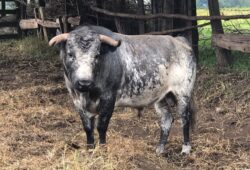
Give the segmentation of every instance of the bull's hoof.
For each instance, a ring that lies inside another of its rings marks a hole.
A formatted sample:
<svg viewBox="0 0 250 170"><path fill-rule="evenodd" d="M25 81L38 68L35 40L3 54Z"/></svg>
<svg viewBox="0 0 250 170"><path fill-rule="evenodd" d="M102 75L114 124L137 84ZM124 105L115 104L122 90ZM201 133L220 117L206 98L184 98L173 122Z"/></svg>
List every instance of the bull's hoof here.
<svg viewBox="0 0 250 170"><path fill-rule="evenodd" d="M93 144L87 144L87 150L91 150L95 149L95 145Z"/></svg>
<svg viewBox="0 0 250 170"><path fill-rule="evenodd" d="M156 148L156 154L159 156L163 154L164 152L165 146L163 145L158 145Z"/></svg>
<svg viewBox="0 0 250 170"><path fill-rule="evenodd" d="M190 154L191 150L191 145L187 144L189 145L182 145L182 149L181 154L188 154L186 155Z"/></svg>
<svg viewBox="0 0 250 170"><path fill-rule="evenodd" d="M108 146L105 144L99 144L98 147L102 152L107 152L108 150Z"/></svg>

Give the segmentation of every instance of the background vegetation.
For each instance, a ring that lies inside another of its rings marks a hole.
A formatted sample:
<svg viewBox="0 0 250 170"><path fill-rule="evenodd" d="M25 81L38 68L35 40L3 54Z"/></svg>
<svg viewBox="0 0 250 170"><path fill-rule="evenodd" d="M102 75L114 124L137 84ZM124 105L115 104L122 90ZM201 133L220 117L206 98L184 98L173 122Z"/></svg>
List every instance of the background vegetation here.
<svg viewBox="0 0 250 170"><path fill-rule="evenodd" d="M211 26L209 25L198 29L200 30L199 31L199 60L200 64L206 66L210 68L215 69L216 65L216 58L215 53L212 46L211 45L211 39L212 33ZM250 34L250 19L238 19L236 20L222 21L223 25L223 28L226 33L246 34ZM250 72L250 54L246 53L238 52L235 51L231 54L233 54L234 61L232 67L231 65L231 69L239 71L245 71ZM243 8L221 8L221 14L224 15L240 15L249 14L250 12L250 8L245 7ZM209 12L208 9L200 8L198 9L197 10L197 15L200 16L209 16ZM202 24L208 22L206 21L200 20L202 21L198 21L198 24Z"/></svg>

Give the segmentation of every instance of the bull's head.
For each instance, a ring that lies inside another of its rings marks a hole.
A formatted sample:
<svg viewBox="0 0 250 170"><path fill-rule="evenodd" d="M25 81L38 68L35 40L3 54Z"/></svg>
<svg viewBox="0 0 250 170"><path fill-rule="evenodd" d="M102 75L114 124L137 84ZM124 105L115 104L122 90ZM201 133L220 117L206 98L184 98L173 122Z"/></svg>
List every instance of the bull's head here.
<svg viewBox="0 0 250 170"><path fill-rule="evenodd" d="M68 77L71 81L76 89L80 91L86 91L90 89L94 86L94 71L95 67L98 62L98 57L100 57L100 52L101 44L104 43L114 47L118 47L120 42L108 36L99 34L87 29L85 30L76 30L69 33L61 34L56 36L50 40L49 45L51 46L62 42L61 53L61 57L63 60L64 66Z"/></svg>

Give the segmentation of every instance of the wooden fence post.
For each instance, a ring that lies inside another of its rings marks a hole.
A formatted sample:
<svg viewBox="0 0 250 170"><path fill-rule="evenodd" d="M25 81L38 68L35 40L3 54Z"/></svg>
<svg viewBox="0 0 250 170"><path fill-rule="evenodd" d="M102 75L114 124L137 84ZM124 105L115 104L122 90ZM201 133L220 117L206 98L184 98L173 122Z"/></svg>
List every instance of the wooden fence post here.
<svg viewBox="0 0 250 170"><path fill-rule="evenodd" d="M63 28L63 32L66 33L70 31L70 26L68 22L68 17L67 16L63 16L62 19Z"/></svg>
<svg viewBox="0 0 250 170"><path fill-rule="evenodd" d="M173 14L174 12L174 1L172 0L163 0L163 9L162 13L167 14ZM162 26L161 31L168 30L172 30L173 28L173 19L168 18L170 19L163 18L162 21Z"/></svg>
<svg viewBox="0 0 250 170"><path fill-rule="evenodd" d="M44 11L44 7L39 7L39 11L40 17L42 21L43 23L45 19ZM48 41L48 37L47 30L43 25L42 27L45 41L49 42Z"/></svg>
<svg viewBox="0 0 250 170"><path fill-rule="evenodd" d="M194 29L188 31L188 38L190 42L191 44L192 42L192 46L197 62L198 60L199 50L198 43L199 41L198 28L194 28ZM196 0L188 0L187 5L187 15L190 16L196 16ZM197 21L187 21L187 26L197 26Z"/></svg>
<svg viewBox="0 0 250 170"><path fill-rule="evenodd" d="M223 67L221 68L229 66L231 64L232 60L230 51L222 48L218 47L215 46L215 50L217 61L218 66ZM220 12L218 0L208 0L208 3L210 16L220 16ZM211 20L212 32L214 34L224 34L224 32L221 20L217 19L219 20Z"/></svg>
<svg viewBox="0 0 250 170"><path fill-rule="evenodd" d="M41 31L40 32L41 27L39 26L38 25L37 32L37 36L38 38L42 38ZM38 18L38 8L34 8L34 16L37 21Z"/></svg>
<svg viewBox="0 0 250 170"><path fill-rule="evenodd" d="M143 15L145 14L144 5L144 1L142 0L138 0L138 14ZM139 29L139 34L144 34L145 32L145 22L143 21L138 21Z"/></svg>

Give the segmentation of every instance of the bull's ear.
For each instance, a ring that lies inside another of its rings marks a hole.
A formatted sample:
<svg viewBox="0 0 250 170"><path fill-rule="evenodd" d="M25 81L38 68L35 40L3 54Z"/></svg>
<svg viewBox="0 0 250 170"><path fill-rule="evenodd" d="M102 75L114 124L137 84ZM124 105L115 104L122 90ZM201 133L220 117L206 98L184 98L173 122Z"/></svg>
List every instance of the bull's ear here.
<svg viewBox="0 0 250 170"><path fill-rule="evenodd" d="M118 47L121 43L121 41L119 40L115 40L112 38L108 36L100 34L99 37L100 41L114 47Z"/></svg>
<svg viewBox="0 0 250 170"><path fill-rule="evenodd" d="M67 41L69 34L70 33L63 33L65 34L61 34L54 37L49 41L49 46L57 45L59 43Z"/></svg>

